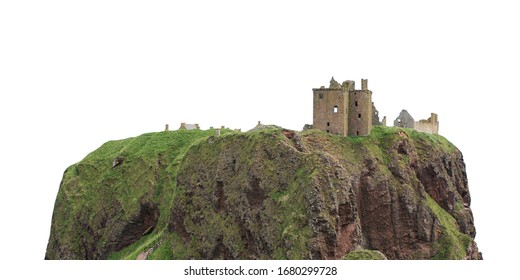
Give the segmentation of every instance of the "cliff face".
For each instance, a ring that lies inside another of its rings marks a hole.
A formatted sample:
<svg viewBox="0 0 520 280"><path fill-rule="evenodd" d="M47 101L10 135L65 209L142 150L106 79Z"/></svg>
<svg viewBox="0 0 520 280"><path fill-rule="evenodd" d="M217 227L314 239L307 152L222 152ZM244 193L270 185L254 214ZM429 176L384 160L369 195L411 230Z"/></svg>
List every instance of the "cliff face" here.
<svg viewBox="0 0 520 280"><path fill-rule="evenodd" d="M140 253L152 249L145 256L150 259L341 259L366 254L391 259L481 259L474 238L475 234L465 167L460 151L442 137L404 129L375 127L369 137L340 137L313 130L300 133L278 129L268 129L245 133L226 132L221 136L213 136L213 131L180 131L149 134L125 140L109 142L83 160L66 171L57 197L46 259L63 259L136 258ZM123 158L122 164L112 167L114 158ZM366 252L379 251L374 255Z"/></svg>

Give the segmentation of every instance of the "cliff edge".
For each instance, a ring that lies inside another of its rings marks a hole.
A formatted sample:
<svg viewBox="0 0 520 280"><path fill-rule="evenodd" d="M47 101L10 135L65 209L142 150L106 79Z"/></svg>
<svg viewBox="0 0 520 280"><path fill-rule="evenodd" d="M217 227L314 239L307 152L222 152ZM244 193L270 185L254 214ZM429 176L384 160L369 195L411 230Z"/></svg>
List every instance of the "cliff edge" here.
<svg viewBox="0 0 520 280"><path fill-rule="evenodd" d="M80 162L71 166L65 171L55 205L45 259L236 259L482 259L473 237L476 233L474 225L465 166L461 152L443 137L400 128L375 126L368 137L341 137L314 130L298 132L277 128L268 128L242 133L224 129L218 137L213 130L185 130L150 133L129 139L107 142Z"/></svg>

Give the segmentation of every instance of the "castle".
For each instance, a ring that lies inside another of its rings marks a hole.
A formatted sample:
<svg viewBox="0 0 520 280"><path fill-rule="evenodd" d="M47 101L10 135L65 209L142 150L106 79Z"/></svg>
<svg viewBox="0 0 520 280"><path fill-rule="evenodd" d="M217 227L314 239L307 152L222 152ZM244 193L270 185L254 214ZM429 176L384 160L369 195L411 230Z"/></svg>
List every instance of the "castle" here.
<svg viewBox="0 0 520 280"><path fill-rule="evenodd" d="M313 89L313 128L344 136L350 135L363 136L369 135L373 125L380 125L378 114L372 101L372 93L368 88L368 80L364 79L361 80L361 90L356 90L354 81L347 80L340 84L332 77L329 88L322 87Z"/></svg>
<svg viewBox="0 0 520 280"><path fill-rule="evenodd" d="M368 89L368 79L361 79L361 89L355 89L355 81L347 80L340 84L332 76L328 89L323 86L319 88L313 88L313 125L306 124L302 129L318 129L333 134L344 136L366 136L370 134L372 126L379 125L386 126L386 116L379 122L379 114L372 100L372 91ZM414 121L413 117L406 110L402 110L394 122L395 127L411 128L421 132L433 134L438 134L439 126L438 115L434 113L426 120ZM180 130L187 130L200 129L199 124L191 124L181 123ZM223 125L220 129L216 129L216 135L220 135L221 129L225 128ZM258 124L254 129L258 129L264 127L259 121ZM165 131L169 131L169 125L166 124ZM239 128L235 131L242 131Z"/></svg>
<svg viewBox="0 0 520 280"><path fill-rule="evenodd" d="M355 89L355 82L348 80L340 84L332 77L328 88L322 87L313 89L313 128L322 130L332 134L347 136L366 136L370 134L373 125L381 125L386 126L386 116L380 123L377 109L372 101L372 92L368 88L368 79L361 79L361 89ZM433 134L438 134L438 117L433 112L428 120L421 120L416 123L407 111L404 109L394 123L395 126L412 128L416 130Z"/></svg>
<svg viewBox="0 0 520 280"><path fill-rule="evenodd" d="M398 127L411 128L422 132L426 132L432 134L438 134L439 125L438 118L437 114L431 112L431 117L425 120L414 121L413 117L406 110L402 110L398 117L394 120L394 126Z"/></svg>

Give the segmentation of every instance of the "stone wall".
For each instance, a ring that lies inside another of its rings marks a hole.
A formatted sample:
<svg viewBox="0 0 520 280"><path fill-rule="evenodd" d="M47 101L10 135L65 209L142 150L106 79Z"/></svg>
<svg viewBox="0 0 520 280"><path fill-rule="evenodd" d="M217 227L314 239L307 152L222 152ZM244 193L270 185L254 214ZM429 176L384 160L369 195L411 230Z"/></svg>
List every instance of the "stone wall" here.
<svg viewBox="0 0 520 280"><path fill-rule="evenodd" d="M438 118L437 114L433 113L431 113L431 117L426 120L420 120L416 122L415 123L415 129L418 131L424 132L432 134L438 134L439 126Z"/></svg>
<svg viewBox="0 0 520 280"><path fill-rule="evenodd" d="M372 92L368 88L368 80L362 80L362 90L355 90L355 85L354 81L347 80L340 84L332 78L330 82L329 88L322 87L318 89L313 89L313 127L330 133L345 136L349 135L360 136L366 136L370 133L374 119L373 114L373 105L371 101ZM378 124L380 119L376 117Z"/></svg>
<svg viewBox="0 0 520 280"><path fill-rule="evenodd" d="M372 110L372 104L371 100L372 92L369 90L354 90L349 92L349 96L348 131L348 135L360 136L364 136L369 135L372 127L372 119L373 115Z"/></svg>
<svg viewBox="0 0 520 280"><path fill-rule="evenodd" d="M368 88L368 80L364 79L361 80L361 90L356 90L354 81L347 80L340 84L333 77L328 88L322 87L313 89L313 123L312 127L330 133L345 136L365 136L370 134L373 125L381 125L386 126L386 116L381 122L379 119L379 114L372 100L372 93ZM399 127L416 129L418 131L434 134L438 134L439 125L438 116L434 113L426 120L421 120L416 122L406 110L402 110L398 117L394 120L394 126Z"/></svg>
<svg viewBox="0 0 520 280"><path fill-rule="evenodd" d="M379 120L379 113L374 104L374 102L372 102L372 125L381 125L381 122Z"/></svg>
<svg viewBox="0 0 520 280"><path fill-rule="evenodd" d="M347 120L346 120L348 96L341 88L336 88L330 89L321 88L319 89L313 89L313 112L313 127L333 134L346 135L347 131Z"/></svg>
<svg viewBox="0 0 520 280"><path fill-rule="evenodd" d="M408 110L402 110L398 117L394 120L394 126L398 127L409 128L415 128L415 122L413 118L407 111Z"/></svg>
<svg viewBox="0 0 520 280"><path fill-rule="evenodd" d="M200 129L200 128L199 124L193 124L181 123L180 128L178 129L183 130L187 130Z"/></svg>

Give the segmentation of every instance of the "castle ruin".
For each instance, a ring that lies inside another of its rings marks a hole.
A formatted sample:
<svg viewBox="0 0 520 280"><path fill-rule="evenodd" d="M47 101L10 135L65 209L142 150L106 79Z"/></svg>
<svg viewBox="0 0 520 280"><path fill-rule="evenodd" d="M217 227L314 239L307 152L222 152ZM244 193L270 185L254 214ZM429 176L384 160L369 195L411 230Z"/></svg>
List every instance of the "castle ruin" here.
<svg viewBox="0 0 520 280"><path fill-rule="evenodd" d="M313 88L313 125L305 124L302 130L313 129L318 129L333 134L344 136L369 136L373 126L386 126L387 120L385 115L381 121L379 119L379 112L372 101L372 91L368 89L368 79L361 79L361 89L355 89L355 81L347 80L340 84L332 77L328 88L322 86L319 88ZM438 134L439 126L438 115L434 113L426 120L415 121L413 117L409 114L407 110L402 110L394 122L394 127L411 128L418 131L433 134ZM180 130L199 130L200 126L196 124L181 123ZM259 120L257 126L251 130L256 130L273 126L265 126ZM221 129L217 129L215 133L219 136L225 127L223 125ZM164 131L169 131L169 126L167 123Z"/></svg>
<svg viewBox="0 0 520 280"><path fill-rule="evenodd" d="M184 123L181 123L179 130L193 130L195 129L199 130L200 128L199 124L189 124L182 122Z"/></svg>
<svg viewBox="0 0 520 280"><path fill-rule="evenodd" d="M332 77L328 88L323 87L313 89L313 128L322 130L334 134L345 136L364 136L369 135L373 125L380 125L378 113L372 101L372 93L368 88L368 80L364 79L361 80L361 89L355 89L355 82L348 80L340 84Z"/></svg>
<svg viewBox="0 0 520 280"><path fill-rule="evenodd" d="M428 119L424 120L424 119L418 121L414 121L413 117L405 110L402 110L398 117L394 120L394 126L399 127L407 128L411 128L421 132L424 132L432 134L438 134L439 126L438 115L432 112L431 115Z"/></svg>
<svg viewBox="0 0 520 280"><path fill-rule="evenodd" d="M410 128L414 128L415 126L415 121L412 116L408 113L408 111L403 109L398 116L394 121L394 125L395 127Z"/></svg>
<svg viewBox="0 0 520 280"><path fill-rule="evenodd" d="M346 136L366 136L370 134L373 125L381 125L386 126L386 116L379 122L379 114L372 100L372 91L368 89L368 79L361 79L361 89L355 89L355 81L347 80L340 84L332 77L328 88L322 87L313 89L313 123L312 128L319 129L328 133ZM400 114L394 122L394 126L410 128L423 132L434 134L438 134L439 123L437 114L432 113L430 118L426 120L414 121L413 117L405 110L402 110ZM304 129L311 128L307 124Z"/></svg>

